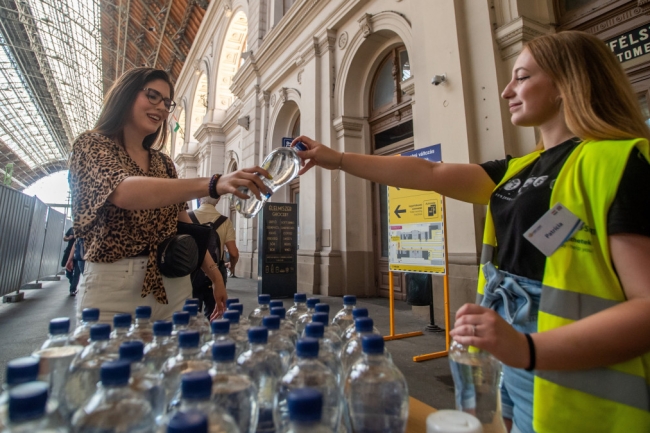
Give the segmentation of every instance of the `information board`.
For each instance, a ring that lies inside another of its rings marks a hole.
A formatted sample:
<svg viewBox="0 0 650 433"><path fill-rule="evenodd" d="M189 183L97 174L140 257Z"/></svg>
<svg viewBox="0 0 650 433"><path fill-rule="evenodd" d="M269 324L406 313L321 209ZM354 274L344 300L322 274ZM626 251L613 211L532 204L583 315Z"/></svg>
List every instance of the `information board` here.
<svg viewBox="0 0 650 433"><path fill-rule="evenodd" d="M434 192L388 187L388 211L389 271L446 274L446 261L444 215L444 202L441 195ZM417 157L436 162L441 162L441 144L404 153L401 157Z"/></svg>
<svg viewBox="0 0 650 433"><path fill-rule="evenodd" d="M281 203L270 203L266 202L260 214L259 228L258 263L258 294L269 294L272 298L291 297L297 292L297 215L298 209L297 204Z"/></svg>

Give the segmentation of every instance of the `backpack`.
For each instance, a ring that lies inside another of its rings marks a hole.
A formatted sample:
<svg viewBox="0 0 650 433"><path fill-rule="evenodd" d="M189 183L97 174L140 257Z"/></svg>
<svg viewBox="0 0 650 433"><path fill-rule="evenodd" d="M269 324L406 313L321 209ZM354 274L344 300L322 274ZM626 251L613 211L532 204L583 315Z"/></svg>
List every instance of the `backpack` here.
<svg viewBox="0 0 650 433"><path fill-rule="evenodd" d="M223 252L220 238L216 231L227 219L224 215L220 216L216 221L203 224L200 223L193 211L188 211L188 214L193 223L210 227L211 233L208 242L208 250L214 262L218 264L219 269L223 276L226 272L225 262L222 259ZM207 283L212 283L199 266L191 275L192 285L203 285ZM204 258L200 258L200 262L202 262Z"/></svg>

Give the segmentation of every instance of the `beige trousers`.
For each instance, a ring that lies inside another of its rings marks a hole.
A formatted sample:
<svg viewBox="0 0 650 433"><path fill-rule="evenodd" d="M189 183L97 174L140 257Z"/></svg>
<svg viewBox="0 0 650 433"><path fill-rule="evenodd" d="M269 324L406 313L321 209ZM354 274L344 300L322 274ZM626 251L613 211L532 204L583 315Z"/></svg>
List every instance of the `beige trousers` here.
<svg viewBox="0 0 650 433"><path fill-rule="evenodd" d="M141 294L148 258L144 257L122 259L113 263L102 263L86 262L84 271L80 279L77 309L77 319L81 320L81 310L90 307L99 308L100 312L99 322L112 324L113 316L118 313L129 313L133 315L137 306L148 306L152 308L152 314L151 321L162 320L171 320L173 312L182 311L185 300L191 296L192 288L189 276L178 278L167 278L163 276L163 281L169 304L158 304L152 293L142 299Z"/></svg>

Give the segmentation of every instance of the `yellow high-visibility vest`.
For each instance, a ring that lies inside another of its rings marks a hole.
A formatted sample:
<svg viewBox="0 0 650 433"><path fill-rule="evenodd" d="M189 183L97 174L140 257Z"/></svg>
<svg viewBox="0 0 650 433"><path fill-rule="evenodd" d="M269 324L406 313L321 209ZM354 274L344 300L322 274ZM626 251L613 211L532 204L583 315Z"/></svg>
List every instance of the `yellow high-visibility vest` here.
<svg viewBox="0 0 650 433"><path fill-rule="evenodd" d="M583 228L546 259L538 319L538 332L545 332L571 323L614 306L626 300L621 284L614 270L608 243L607 218L630 154L637 147L650 162L650 147L646 139L590 141L580 143L564 164L553 186L549 208L560 203L584 222ZM533 427L537 433L580 432L626 433L637 432L650 432L650 353L612 366L578 371L535 370L533 405ZM485 281L481 267L489 261L495 264L497 241L491 213L488 206L483 243L477 302L482 299ZM497 188L538 158L541 152L537 151L523 157L510 160L507 171Z"/></svg>

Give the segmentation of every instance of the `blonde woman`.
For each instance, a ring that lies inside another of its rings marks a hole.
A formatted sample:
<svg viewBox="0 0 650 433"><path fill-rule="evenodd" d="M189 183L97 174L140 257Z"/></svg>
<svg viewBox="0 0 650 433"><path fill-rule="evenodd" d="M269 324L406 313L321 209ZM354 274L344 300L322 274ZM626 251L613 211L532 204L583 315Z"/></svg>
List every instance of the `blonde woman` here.
<svg viewBox="0 0 650 433"><path fill-rule="evenodd" d="M582 32L563 32L530 40L516 61L511 80L501 95L508 101L513 125L538 128L542 140L533 154L480 164L438 164L415 158L392 158L336 152L304 136L296 139L307 144L310 150L299 153L306 163L302 173L317 165L331 170L340 167L346 172L379 183L414 189L434 190L454 199L488 205L477 304L466 304L458 310L452 335L456 341L489 351L505 364L502 391L503 415L512 432L650 432L650 196L649 131L642 116L634 92L618 61L602 41ZM568 221L584 223L580 230L545 254L522 235L557 204L574 214Z"/></svg>

